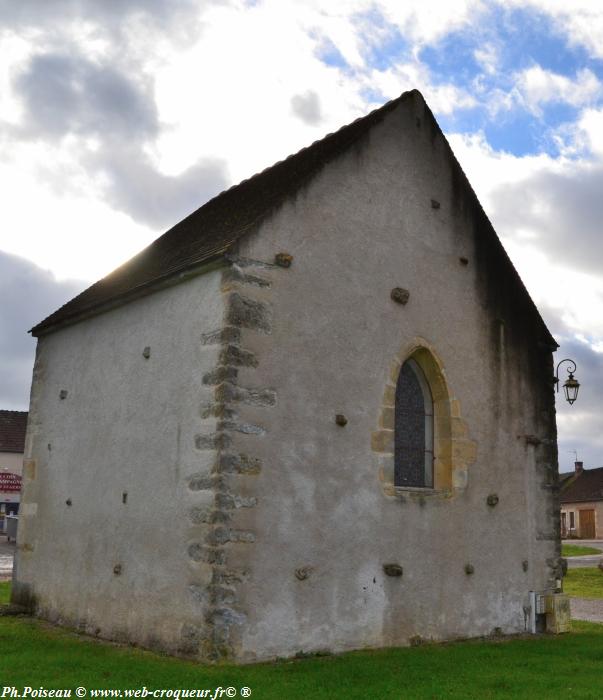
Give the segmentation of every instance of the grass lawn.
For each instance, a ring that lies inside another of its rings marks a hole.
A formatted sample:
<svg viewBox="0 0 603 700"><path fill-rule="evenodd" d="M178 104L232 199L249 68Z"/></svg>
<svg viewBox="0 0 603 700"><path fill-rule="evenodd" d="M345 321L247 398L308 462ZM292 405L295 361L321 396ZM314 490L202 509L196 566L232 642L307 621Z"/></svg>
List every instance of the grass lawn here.
<svg viewBox="0 0 603 700"><path fill-rule="evenodd" d="M563 580L563 591L571 596L595 599L593 598L603 599L603 573L597 567L587 568L579 568L569 569Z"/></svg>
<svg viewBox="0 0 603 700"><path fill-rule="evenodd" d="M569 544L563 544L562 547L561 556L566 557L572 557L589 555L600 554L603 558L603 552L599 549L577 545Z"/></svg>
<svg viewBox="0 0 603 700"><path fill-rule="evenodd" d="M558 697L591 698L600 696L603 668L603 625L576 621L573 633L556 637L548 636L500 641L477 641L353 653L329 657L311 658L239 667L227 665L204 666L127 647L116 646L91 640L78 634L27 618L0 618L0 676L4 685L56 688L121 689L146 687L150 689L213 689L219 687L252 688L251 698L281 699L380 698L459 698L466 699ZM0 588L5 595L7 585Z"/></svg>
<svg viewBox="0 0 603 700"><path fill-rule="evenodd" d="M5 582L0 582L0 605L9 603L10 593L10 580Z"/></svg>

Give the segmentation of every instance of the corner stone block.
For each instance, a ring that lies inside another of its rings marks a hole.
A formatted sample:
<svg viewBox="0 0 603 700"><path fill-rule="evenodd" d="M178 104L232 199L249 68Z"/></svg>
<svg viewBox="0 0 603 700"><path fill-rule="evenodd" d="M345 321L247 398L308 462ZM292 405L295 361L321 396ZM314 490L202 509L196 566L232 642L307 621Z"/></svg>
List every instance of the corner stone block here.
<svg viewBox="0 0 603 700"><path fill-rule="evenodd" d="M23 477L28 480L32 481L36 479L36 460L34 459L24 460L23 467Z"/></svg>
<svg viewBox="0 0 603 700"><path fill-rule="evenodd" d="M249 328L265 334L270 334L272 329L272 316L270 308L267 304L241 295L237 293L232 293L229 297L228 302L227 323L233 326Z"/></svg>
<svg viewBox="0 0 603 700"><path fill-rule="evenodd" d="M395 465L394 454L384 454L379 457L379 468L380 476L382 476L382 482L394 484Z"/></svg>
<svg viewBox="0 0 603 700"><path fill-rule="evenodd" d="M372 433L371 438L371 449L376 452L383 453L394 453L394 430L387 430L383 429Z"/></svg>
<svg viewBox="0 0 603 700"><path fill-rule="evenodd" d="M457 438L463 438L467 436L467 427L463 420L459 418L451 418L451 431L452 437Z"/></svg>
<svg viewBox="0 0 603 700"><path fill-rule="evenodd" d="M229 435L222 433L213 433L208 435L197 435L195 438L195 445L198 450L214 450L225 449L229 447L233 439Z"/></svg>
<svg viewBox="0 0 603 700"><path fill-rule="evenodd" d="M461 418L460 402L455 399L450 401L450 411L451 417L456 418Z"/></svg>
<svg viewBox="0 0 603 700"><path fill-rule="evenodd" d="M452 486L457 489L462 489L466 488L468 480L468 475L466 469L454 469L452 475Z"/></svg>
<svg viewBox="0 0 603 700"><path fill-rule="evenodd" d="M471 464L476 461L477 453L477 445L475 442L467 440L453 440L453 458L454 462L459 462L465 464Z"/></svg>
<svg viewBox="0 0 603 700"><path fill-rule="evenodd" d="M394 430L395 426L395 409L392 405L392 407L386 407L382 408L380 419L380 427L386 429L390 430Z"/></svg>
<svg viewBox="0 0 603 700"><path fill-rule="evenodd" d="M383 406L391 407L395 407L395 401L396 387L388 384L385 388L383 399Z"/></svg>

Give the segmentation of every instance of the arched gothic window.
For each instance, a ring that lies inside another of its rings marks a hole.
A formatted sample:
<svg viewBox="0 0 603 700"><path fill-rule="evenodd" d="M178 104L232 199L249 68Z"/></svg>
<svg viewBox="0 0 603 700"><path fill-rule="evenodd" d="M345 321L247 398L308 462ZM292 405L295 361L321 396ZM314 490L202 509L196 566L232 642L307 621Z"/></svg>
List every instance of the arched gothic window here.
<svg viewBox="0 0 603 700"><path fill-rule="evenodd" d="M402 365L397 382L395 401L395 435L394 482L395 486L424 487L433 487L434 441L433 436L434 414L434 406L430 387L420 366L413 359L409 359Z"/></svg>

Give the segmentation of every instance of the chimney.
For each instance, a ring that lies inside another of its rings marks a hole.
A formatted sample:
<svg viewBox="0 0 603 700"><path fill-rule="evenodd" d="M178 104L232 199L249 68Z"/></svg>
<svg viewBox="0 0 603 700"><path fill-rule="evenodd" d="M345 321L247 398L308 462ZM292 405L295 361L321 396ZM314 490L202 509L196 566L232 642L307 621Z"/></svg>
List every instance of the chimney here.
<svg viewBox="0 0 603 700"><path fill-rule="evenodd" d="M581 461L575 461L575 472L577 476L583 472L583 462Z"/></svg>

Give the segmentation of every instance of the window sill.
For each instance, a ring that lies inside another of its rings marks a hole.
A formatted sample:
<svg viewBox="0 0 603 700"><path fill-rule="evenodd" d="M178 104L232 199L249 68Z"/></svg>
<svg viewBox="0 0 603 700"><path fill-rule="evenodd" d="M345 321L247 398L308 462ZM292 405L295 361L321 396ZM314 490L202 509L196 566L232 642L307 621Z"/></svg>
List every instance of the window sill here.
<svg viewBox="0 0 603 700"><path fill-rule="evenodd" d="M410 487L389 485L384 488L386 496L394 497L398 500L403 501L407 500L412 501L419 502L421 505L428 501L441 500L449 500L454 494L454 489L437 489L426 487Z"/></svg>

